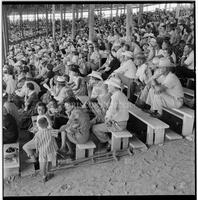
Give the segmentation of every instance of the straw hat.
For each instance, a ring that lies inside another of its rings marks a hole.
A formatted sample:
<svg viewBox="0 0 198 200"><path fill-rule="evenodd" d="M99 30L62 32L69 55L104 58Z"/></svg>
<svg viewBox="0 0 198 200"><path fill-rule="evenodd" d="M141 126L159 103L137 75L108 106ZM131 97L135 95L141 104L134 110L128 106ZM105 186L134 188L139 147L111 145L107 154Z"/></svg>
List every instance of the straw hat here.
<svg viewBox="0 0 198 200"><path fill-rule="evenodd" d="M146 59L145 55L143 53L139 53L134 55L134 59Z"/></svg>
<svg viewBox="0 0 198 200"><path fill-rule="evenodd" d="M105 81L104 83L108 85L110 85L121 89L121 80L117 78L111 77L113 78L109 78L111 79Z"/></svg>
<svg viewBox="0 0 198 200"><path fill-rule="evenodd" d="M134 57L133 56L133 53L130 51L126 51L121 54L130 58Z"/></svg>
<svg viewBox="0 0 198 200"><path fill-rule="evenodd" d="M87 76L93 77L98 79L103 80L101 76L101 73L96 71L92 71L92 73Z"/></svg>
<svg viewBox="0 0 198 200"><path fill-rule="evenodd" d="M58 71L64 68L65 67L61 64L60 64L54 68L53 71L54 72Z"/></svg>
<svg viewBox="0 0 198 200"><path fill-rule="evenodd" d="M160 58L159 62L159 66L160 68L167 67L174 67L176 66L172 63L171 63L169 59L163 57L161 58Z"/></svg>
<svg viewBox="0 0 198 200"><path fill-rule="evenodd" d="M152 60L152 64L157 65L159 64L160 58L158 57L154 57Z"/></svg>

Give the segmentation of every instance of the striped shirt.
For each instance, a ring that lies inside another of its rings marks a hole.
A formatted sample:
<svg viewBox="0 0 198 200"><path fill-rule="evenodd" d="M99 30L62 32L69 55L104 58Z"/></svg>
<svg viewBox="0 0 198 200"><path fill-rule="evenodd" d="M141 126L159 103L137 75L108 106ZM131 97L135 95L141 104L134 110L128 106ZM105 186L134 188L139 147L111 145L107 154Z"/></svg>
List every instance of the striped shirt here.
<svg viewBox="0 0 198 200"><path fill-rule="evenodd" d="M52 129L42 129L40 130L36 133L34 139L35 139L36 149L38 153L39 151L39 156L44 157L42 156L47 156L47 155L56 153L56 152L58 148L58 147L56 143L55 139L52 135Z"/></svg>

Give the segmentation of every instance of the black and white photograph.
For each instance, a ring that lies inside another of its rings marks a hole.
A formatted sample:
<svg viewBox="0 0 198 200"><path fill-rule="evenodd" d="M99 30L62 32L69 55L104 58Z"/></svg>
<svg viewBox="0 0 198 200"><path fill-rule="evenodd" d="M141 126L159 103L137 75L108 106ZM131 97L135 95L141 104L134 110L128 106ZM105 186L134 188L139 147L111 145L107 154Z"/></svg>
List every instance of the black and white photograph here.
<svg viewBox="0 0 198 200"><path fill-rule="evenodd" d="M2 83L2 130L2 198L13 197L57 197L75 196L82 197L129 196L133 198L140 196L157 197L166 195L167 199L173 195L179 197L186 196L186 200L196 199L196 112L196 70L195 66L196 38L196 1L113 1L83 1L79 2L55 1L9 1L3 0L1 4L1 27L2 37L1 41L2 63L1 75Z"/></svg>

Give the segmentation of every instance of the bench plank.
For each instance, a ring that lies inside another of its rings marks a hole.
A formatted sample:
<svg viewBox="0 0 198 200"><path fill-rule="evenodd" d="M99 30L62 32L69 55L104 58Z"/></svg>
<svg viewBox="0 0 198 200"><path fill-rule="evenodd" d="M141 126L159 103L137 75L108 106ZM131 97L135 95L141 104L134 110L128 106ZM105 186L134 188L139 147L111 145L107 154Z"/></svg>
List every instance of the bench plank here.
<svg viewBox="0 0 198 200"><path fill-rule="evenodd" d="M194 118L194 110L185 106L184 106L180 108L168 108L164 107L163 110L164 110L175 115L175 114L179 113L178 116L178 117L183 118L182 115L192 118Z"/></svg>
<svg viewBox="0 0 198 200"><path fill-rule="evenodd" d="M117 132L111 132L114 137L117 138L125 138L132 137L132 134L128 131L121 131Z"/></svg>
<svg viewBox="0 0 198 200"><path fill-rule="evenodd" d="M192 90L188 88L183 87L183 91L185 95L186 94L192 97L194 97L194 90Z"/></svg>
<svg viewBox="0 0 198 200"><path fill-rule="evenodd" d="M133 151L133 149L143 149L147 150L148 149L144 143L135 136L133 136L129 143L129 144Z"/></svg>
<svg viewBox="0 0 198 200"><path fill-rule="evenodd" d="M76 146L80 149L89 149L96 148L96 146L94 142L90 141L86 142L88 143L82 144L77 144Z"/></svg>
<svg viewBox="0 0 198 200"><path fill-rule="evenodd" d="M173 140L182 139L183 137L172 130L171 129L167 129L165 132L165 137L169 140Z"/></svg>

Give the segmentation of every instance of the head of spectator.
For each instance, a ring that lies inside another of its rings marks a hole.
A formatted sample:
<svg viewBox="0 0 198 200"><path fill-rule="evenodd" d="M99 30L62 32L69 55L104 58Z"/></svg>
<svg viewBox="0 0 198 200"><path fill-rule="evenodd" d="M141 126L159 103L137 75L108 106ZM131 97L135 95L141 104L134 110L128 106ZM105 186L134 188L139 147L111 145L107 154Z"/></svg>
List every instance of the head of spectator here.
<svg viewBox="0 0 198 200"><path fill-rule="evenodd" d="M142 53L138 53L140 54L134 55L134 61L135 65L139 67L140 66L146 61L146 58L144 54Z"/></svg>
<svg viewBox="0 0 198 200"><path fill-rule="evenodd" d="M92 84L96 84L101 81L103 80L100 72L95 71L91 71L93 72L87 76L90 77L89 83Z"/></svg>
<svg viewBox="0 0 198 200"><path fill-rule="evenodd" d="M48 121L46 117L42 117L37 121L38 127L38 128L42 130L42 129L46 129L47 128L49 124L48 125Z"/></svg>
<svg viewBox="0 0 198 200"><path fill-rule="evenodd" d="M46 104L45 104L42 102L38 102L36 106L37 111L38 115L44 115L47 111L47 109Z"/></svg>
<svg viewBox="0 0 198 200"><path fill-rule="evenodd" d="M121 90L121 84L122 86L121 81L119 78L111 77L113 78L111 78L106 81L105 80L105 84L109 85L108 86L108 89L109 93L113 94L115 92L118 90Z"/></svg>

